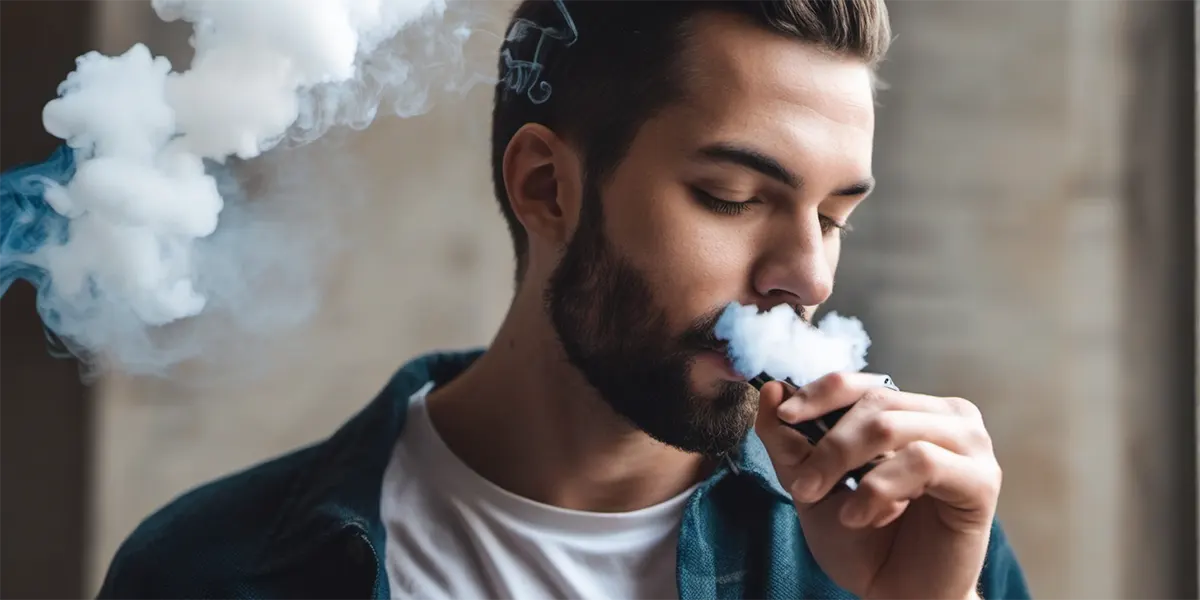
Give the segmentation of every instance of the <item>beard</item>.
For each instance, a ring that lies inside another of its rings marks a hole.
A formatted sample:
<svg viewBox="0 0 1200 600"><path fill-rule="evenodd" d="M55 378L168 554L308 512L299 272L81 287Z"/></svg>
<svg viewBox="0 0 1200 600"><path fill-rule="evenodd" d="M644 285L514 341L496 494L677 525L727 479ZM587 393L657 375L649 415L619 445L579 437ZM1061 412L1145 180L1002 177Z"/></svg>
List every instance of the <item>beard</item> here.
<svg viewBox="0 0 1200 600"><path fill-rule="evenodd" d="M749 384L722 380L713 394L701 395L692 390L689 373L697 353L722 348L713 332L723 306L695 319L682 334L670 331L665 308L656 304L648 278L615 250L605 235L599 193L589 185L585 193L580 223L550 279L544 297L545 306L567 358L612 409L639 430L662 443L692 453L716 457L734 449L753 426L757 400Z"/></svg>

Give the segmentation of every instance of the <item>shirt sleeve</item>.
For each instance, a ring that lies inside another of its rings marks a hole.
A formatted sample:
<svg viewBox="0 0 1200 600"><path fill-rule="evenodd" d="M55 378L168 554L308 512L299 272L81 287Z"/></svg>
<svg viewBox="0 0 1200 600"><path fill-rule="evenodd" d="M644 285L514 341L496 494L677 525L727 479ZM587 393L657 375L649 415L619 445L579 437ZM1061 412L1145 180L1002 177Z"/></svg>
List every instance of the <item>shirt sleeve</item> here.
<svg viewBox="0 0 1200 600"><path fill-rule="evenodd" d="M998 519L993 525L989 548L980 581L979 590L982 600L1026 600L1032 598L1026 579L1015 554Z"/></svg>

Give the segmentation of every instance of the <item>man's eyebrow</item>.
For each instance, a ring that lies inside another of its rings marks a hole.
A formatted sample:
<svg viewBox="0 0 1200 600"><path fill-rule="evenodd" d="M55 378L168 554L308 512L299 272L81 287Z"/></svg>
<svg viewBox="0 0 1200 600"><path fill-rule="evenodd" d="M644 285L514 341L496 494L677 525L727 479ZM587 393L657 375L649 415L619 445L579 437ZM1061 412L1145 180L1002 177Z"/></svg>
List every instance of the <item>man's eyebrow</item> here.
<svg viewBox="0 0 1200 600"><path fill-rule="evenodd" d="M720 143L702 147L698 153L708 160L731 163L753 170L785 184L794 189L799 189L803 184L803 179L785 168L779 161L764 153L747 147L726 143ZM875 177L868 177L860 181L836 191L832 195L843 197L869 194L875 187Z"/></svg>
<svg viewBox="0 0 1200 600"><path fill-rule="evenodd" d="M861 181L836 191L832 194L835 196L854 196L870 194L873 190L876 182L874 177L869 177Z"/></svg>
<svg viewBox="0 0 1200 600"><path fill-rule="evenodd" d="M750 148L726 143L720 143L701 148L699 153L702 157L714 161L730 163L756 171L796 189L800 188L802 184L802 179L784 167L780 162L766 154Z"/></svg>

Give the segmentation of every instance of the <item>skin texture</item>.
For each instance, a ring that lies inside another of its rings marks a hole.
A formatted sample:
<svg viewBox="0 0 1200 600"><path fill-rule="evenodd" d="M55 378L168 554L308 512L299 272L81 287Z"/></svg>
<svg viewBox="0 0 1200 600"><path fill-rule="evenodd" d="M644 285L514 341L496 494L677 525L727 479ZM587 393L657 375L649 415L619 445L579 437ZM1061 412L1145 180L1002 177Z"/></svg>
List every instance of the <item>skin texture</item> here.
<svg viewBox="0 0 1200 600"><path fill-rule="evenodd" d="M785 302L808 315L831 295L841 243L841 228L869 190L874 123L871 75L867 66L776 35L724 15L701 15L693 24L699 43L685 50L690 74L685 103L668 107L644 124L608 182L585 182L578 147L541 125L527 125L510 141L502 169L511 205L529 235L528 268L505 321L489 350L465 373L429 397L430 416L447 444L473 469L499 486L536 501L580 510L625 511L647 507L681 493L708 473L716 456L754 426L762 438L785 488L791 491L813 555L838 584L863 597L967 598L979 576L999 487L999 473L983 423L969 402L873 389L853 376L831 375L786 400L778 384L754 393L718 354L703 350L713 315L732 300L766 309ZM782 422L809 419L862 399L815 450ZM864 479L861 491L822 499L841 473L889 451L896 454ZM765 174L729 157L731 147L771 158L780 172Z"/></svg>

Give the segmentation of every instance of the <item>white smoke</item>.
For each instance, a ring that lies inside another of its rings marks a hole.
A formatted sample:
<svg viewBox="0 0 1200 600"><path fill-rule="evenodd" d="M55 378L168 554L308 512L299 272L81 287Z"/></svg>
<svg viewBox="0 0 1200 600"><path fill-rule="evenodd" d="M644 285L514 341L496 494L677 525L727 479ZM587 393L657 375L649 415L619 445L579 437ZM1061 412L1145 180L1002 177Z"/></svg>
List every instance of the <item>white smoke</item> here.
<svg viewBox="0 0 1200 600"><path fill-rule="evenodd" d="M861 322L853 317L843 317L834 312L829 313L814 327L797 316L791 305L781 304L761 314L756 307L732 303L721 315L715 329L715 336L729 343L728 353L735 369L749 379L764 373L776 379L789 379L799 387L833 372L859 371L866 366L866 355L870 340Z"/></svg>
<svg viewBox="0 0 1200 600"><path fill-rule="evenodd" d="M193 24L194 57L190 69L180 72L139 43L118 57L86 53L43 111L45 128L75 150L76 173L64 186L46 182L45 202L70 221L65 241L52 239L13 260L47 273L39 291L39 308L49 327L79 354L100 354L133 373L155 373L207 350L195 341L163 343L157 328L215 311L262 328L267 313L284 325L302 319L314 305L310 293L311 275L298 266L308 260L304 227L287 229L287 214L298 220L327 217L335 211L296 207L266 215L244 196L245 189L230 180L230 161L252 159L277 146L310 143L334 127L366 128L382 108L403 117L425 113L436 90L462 91L491 78L467 68L463 49L473 29L448 17L446 0L153 0L154 10L166 21L183 20ZM334 181L293 183L294 203L335 205L346 201ZM279 305L248 311L280 279L289 293L271 296ZM304 177L301 169L291 169L291 178Z"/></svg>

